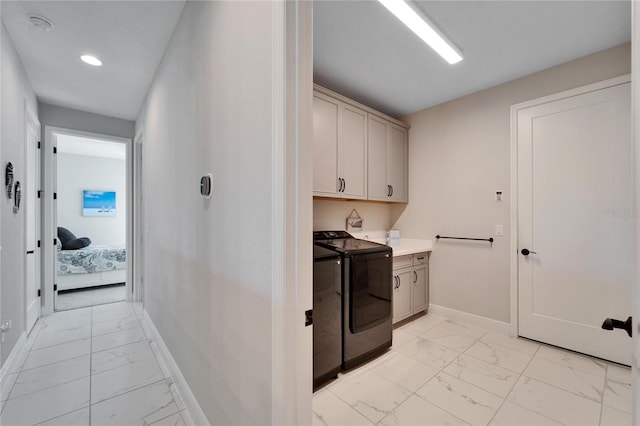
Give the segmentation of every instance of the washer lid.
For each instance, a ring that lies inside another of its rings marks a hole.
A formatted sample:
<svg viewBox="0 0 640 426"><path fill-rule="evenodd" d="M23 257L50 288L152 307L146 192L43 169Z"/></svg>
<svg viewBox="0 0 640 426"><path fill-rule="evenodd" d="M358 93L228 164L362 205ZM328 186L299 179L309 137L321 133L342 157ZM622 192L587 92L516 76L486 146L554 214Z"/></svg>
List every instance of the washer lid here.
<svg viewBox="0 0 640 426"><path fill-rule="evenodd" d="M314 244L313 249L314 261L321 260L325 260L335 258L339 258L340 256L337 252Z"/></svg>

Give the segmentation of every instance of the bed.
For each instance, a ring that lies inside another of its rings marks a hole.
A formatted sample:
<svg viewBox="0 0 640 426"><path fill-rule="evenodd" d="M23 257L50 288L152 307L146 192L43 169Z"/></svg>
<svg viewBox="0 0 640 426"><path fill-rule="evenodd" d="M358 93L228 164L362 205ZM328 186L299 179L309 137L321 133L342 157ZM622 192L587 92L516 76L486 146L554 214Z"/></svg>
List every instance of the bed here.
<svg viewBox="0 0 640 426"><path fill-rule="evenodd" d="M107 246L91 245L87 247L75 250L57 250L57 290L67 290L126 282L126 249L124 245L113 245Z"/></svg>

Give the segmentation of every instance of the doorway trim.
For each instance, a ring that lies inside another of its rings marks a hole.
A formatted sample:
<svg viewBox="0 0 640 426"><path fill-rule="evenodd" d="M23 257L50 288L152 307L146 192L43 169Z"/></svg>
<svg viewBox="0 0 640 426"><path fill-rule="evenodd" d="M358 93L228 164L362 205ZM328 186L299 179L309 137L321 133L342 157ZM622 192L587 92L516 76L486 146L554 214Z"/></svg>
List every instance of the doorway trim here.
<svg viewBox="0 0 640 426"><path fill-rule="evenodd" d="M509 334L514 337L519 335L518 300L519 293L518 278L518 172L517 164L518 160L517 137L518 133L517 120L519 111L532 107L551 102L576 96L631 82L631 74L621 76L605 80L520 103L511 106L510 131L510 190L511 194L510 215L510 317Z"/></svg>
<svg viewBox="0 0 640 426"><path fill-rule="evenodd" d="M132 154L131 158L132 164L132 187L131 193L133 201L132 206L133 210L131 216L132 225L131 266L131 281L134 285L131 294L133 302L142 302L144 295L144 279L146 272L145 268L144 247L145 242L144 219L143 187L144 183L143 170L143 151L144 129L142 128L136 132L131 149Z"/></svg>
<svg viewBox="0 0 640 426"><path fill-rule="evenodd" d="M131 261L133 249L133 191L132 178L133 174L132 147L132 139L74 129L44 125L44 138L41 156L43 164L43 218L42 224L43 228L42 236L43 244L42 256L43 274L43 302L41 316L53 314L54 310L54 288L56 273L56 250L53 241L57 239L56 224L56 202L53 197L57 184L57 163L52 149L57 148L56 136L60 134L102 140L112 142L125 143L127 155L126 166L127 206L127 235L126 239L127 251L127 267L126 300L132 301L132 274Z"/></svg>
<svg viewBox="0 0 640 426"><path fill-rule="evenodd" d="M29 313L27 305L29 299L27 297L29 284L28 279L28 253L25 251L29 250L28 231L28 199L29 195L28 190L30 186L30 179L35 179L35 188L36 194L42 186L42 151L40 147L36 147L36 157L34 160L34 170L35 176L29 176L28 171L28 160L30 147L27 142L27 130L30 125L34 126L38 143L41 138L41 132L42 126L36 114L25 98L24 103L24 132L23 136L24 148L25 173L22 190L23 191L22 204L25 208L24 249L23 255L25 259L23 263L25 284L24 289L25 310L24 317L27 335L29 335L36 323L29 327ZM35 246L31 254L36 256L35 263L35 267L37 271L35 279L36 292L40 291L40 295L36 295L37 300L36 303L40 305L37 314L35 321L42 315L42 296L41 298L43 284L42 269L42 251L39 246ZM36 240L42 240L42 216L43 212L42 201L39 196L35 194L35 204L30 207L35 209L36 226L34 230Z"/></svg>

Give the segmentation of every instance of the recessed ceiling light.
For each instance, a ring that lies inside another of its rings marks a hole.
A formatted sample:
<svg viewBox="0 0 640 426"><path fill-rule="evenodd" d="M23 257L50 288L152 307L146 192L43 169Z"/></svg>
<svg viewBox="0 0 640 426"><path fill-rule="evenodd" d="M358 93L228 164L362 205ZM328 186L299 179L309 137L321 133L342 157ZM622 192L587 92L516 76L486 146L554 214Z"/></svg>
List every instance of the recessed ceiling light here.
<svg viewBox="0 0 640 426"><path fill-rule="evenodd" d="M41 16L35 15L30 15L29 18L30 22L37 28L44 31L50 31L53 27L53 26L52 22L45 18Z"/></svg>
<svg viewBox="0 0 640 426"><path fill-rule="evenodd" d="M432 48L450 64L455 64L463 59L462 52L445 38L444 34L414 5L408 1L402 0L378 0L378 1Z"/></svg>
<svg viewBox="0 0 640 426"><path fill-rule="evenodd" d="M102 61L96 57L91 55L82 55L80 58L82 61L90 65L95 66L100 66L102 65Z"/></svg>

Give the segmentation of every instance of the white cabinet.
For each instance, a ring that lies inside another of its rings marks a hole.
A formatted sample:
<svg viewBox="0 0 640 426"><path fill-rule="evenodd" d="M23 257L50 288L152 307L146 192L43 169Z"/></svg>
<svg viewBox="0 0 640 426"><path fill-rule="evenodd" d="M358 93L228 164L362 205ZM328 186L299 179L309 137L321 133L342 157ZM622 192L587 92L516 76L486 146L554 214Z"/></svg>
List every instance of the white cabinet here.
<svg viewBox="0 0 640 426"><path fill-rule="evenodd" d="M398 202L408 202L408 142L406 129L382 118L368 114L368 130L369 134L368 143L368 200Z"/></svg>
<svg viewBox="0 0 640 426"><path fill-rule="evenodd" d="M393 298L393 324L417 313L427 310L428 306L428 253L420 253L418 254L394 257L393 262L393 274L392 278Z"/></svg>
<svg viewBox="0 0 640 426"><path fill-rule="evenodd" d="M313 125L314 129L313 156L314 160L313 183L314 196L356 199L367 199L367 112L358 108L315 91L313 100L314 110Z"/></svg>

